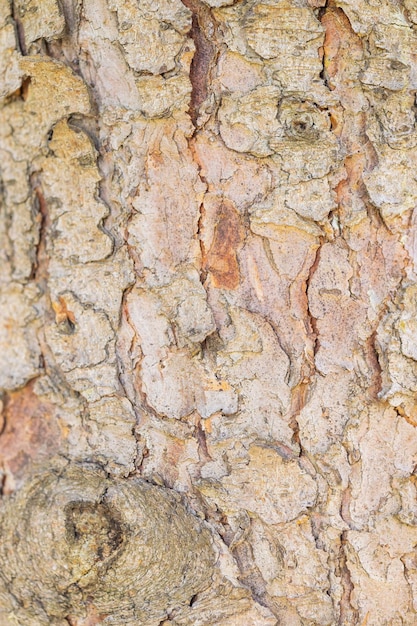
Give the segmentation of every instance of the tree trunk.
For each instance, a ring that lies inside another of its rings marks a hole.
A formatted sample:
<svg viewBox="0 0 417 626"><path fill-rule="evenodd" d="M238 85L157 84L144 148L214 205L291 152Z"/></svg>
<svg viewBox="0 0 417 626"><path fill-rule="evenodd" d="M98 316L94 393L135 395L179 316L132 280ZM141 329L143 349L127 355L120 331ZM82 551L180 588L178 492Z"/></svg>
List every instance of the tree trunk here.
<svg viewBox="0 0 417 626"><path fill-rule="evenodd" d="M0 0L0 136L2 218L0 222L0 382L2 405L0 420L0 626L90 626L96 624L159 626L414 626L417 622L417 398L417 138L415 96L417 88L417 8L412 0L162 0Z"/></svg>

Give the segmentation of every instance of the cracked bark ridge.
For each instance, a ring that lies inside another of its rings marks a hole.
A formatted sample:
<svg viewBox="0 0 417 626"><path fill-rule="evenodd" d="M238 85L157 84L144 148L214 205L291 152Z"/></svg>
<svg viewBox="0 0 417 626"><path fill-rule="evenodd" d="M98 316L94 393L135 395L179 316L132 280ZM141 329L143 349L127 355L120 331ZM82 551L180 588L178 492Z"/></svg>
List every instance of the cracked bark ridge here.
<svg viewBox="0 0 417 626"><path fill-rule="evenodd" d="M90 623L89 618L100 615L99 623L152 624L167 617L169 610L190 602L192 597L210 585L214 562L209 533L183 505L178 494L138 479L128 481L109 478L104 472L92 466L74 464L66 469L61 464L44 469L33 477L15 496L5 500L0 515L2 543L0 549L0 602L3 598L1 586L5 587L18 623L33 626L60 624L65 618L70 624Z"/></svg>
<svg viewBox="0 0 417 626"><path fill-rule="evenodd" d="M200 517L209 522L220 554L212 584L177 611L155 616L152 626L233 626L336 626L415 626L417 605L416 404L417 380L417 132L415 102L417 79L415 0L369 2L365 0L93 0L18 0L0 5L0 156L2 211L0 222L0 384L4 406L0 422L0 474L6 499L28 481L30 466L58 454L70 461L84 458L103 467L118 485L134 475L184 494ZM62 532L74 536L91 523L97 529L92 541L85 542L88 576L123 550L121 523L107 497L94 500L85 496L67 509ZM86 593L78 614L64 584L60 606L66 610L49 618L50 623L90 626L104 620L129 623ZM40 623L14 597L11 585L0 601L0 626ZM31 585L34 611L42 614L43 596ZM96 538L102 555L94 562Z"/></svg>

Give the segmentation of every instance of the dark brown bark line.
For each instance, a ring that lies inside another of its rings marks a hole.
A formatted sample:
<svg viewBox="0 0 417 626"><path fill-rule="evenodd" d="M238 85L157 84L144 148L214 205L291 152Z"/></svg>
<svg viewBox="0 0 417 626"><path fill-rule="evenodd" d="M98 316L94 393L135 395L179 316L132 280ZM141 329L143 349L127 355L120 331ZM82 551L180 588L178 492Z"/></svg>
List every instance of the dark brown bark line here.
<svg viewBox="0 0 417 626"><path fill-rule="evenodd" d="M5 102L8 104L14 100L19 99L23 101L27 100L28 95L31 82L31 77L24 77L19 88L13 93L6 97Z"/></svg>
<svg viewBox="0 0 417 626"><path fill-rule="evenodd" d="M194 132L191 137L187 137L187 143L192 159L196 166L199 179L207 187L198 208L199 214L197 224L196 237L199 244L200 256L199 279L207 294L207 281L209 273L206 261L209 252L204 243L204 234L206 215L204 203L204 198L210 187L209 183L202 172L203 168L196 150L196 137L199 132L197 123L199 107L207 95L212 68L215 64L218 54L214 44L210 42L200 28L198 13L199 9L209 24L213 24L210 10L198 0L181 0L192 12L192 27L189 34L194 41L196 49L191 65L189 78L192 85L192 90L189 105L188 114L194 126ZM200 420L195 427L195 435L198 443L200 464L203 458L206 462L212 459L208 450L206 435ZM202 355L207 351L207 344L206 339L201 345ZM203 85L202 90L199 88Z"/></svg>
<svg viewBox="0 0 417 626"><path fill-rule="evenodd" d="M190 73L190 80L192 84L192 89L189 112L193 124L197 127L198 116L200 107L207 97L209 93L211 71L217 57L218 52L216 44L216 36L217 24L209 8L199 0L182 0L183 4L192 11L192 26L189 35L193 39L196 50L191 64Z"/></svg>
<svg viewBox="0 0 417 626"><path fill-rule="evenodd" d="M235 560L240 572L239 580L250 592L254 601L260 605L268 608L275 617L280 618L281 612L275 599L271 597L267 590L267 584L255 562L252 549L248 535L250 534L250 526L243 530L240 537L234 536L232 539L226 534L223 539L230 550ZM278 624L282 623L279 620Z"/></svg>
<svg viewBox="0 0 417 626"><path fill-rule="evenodd" d="M1 405L0 416L0 438L5 431L7 427L8 413L8 406L10 395L8 392L3 392L0 398Z"/></svg>
<svg viewBox="0 0 417 626"><path fill-rule="evenodd" d="M38 243L35 252L35 258L30 279L38 283L44 293L47 288L48 274L49 256L47 250L47 238L51 231L51 222L47 203L42 190L39 173L33 173L29 179L30 186L34 197L34 207L33 211L35 215L35 220L38 224Z"/></svg>
<svg viewBox="0 0 417 626"><path fill-rule="evenodd" d="M300 449L300 457L303 450L300 435L300 426L298 420L298 418L302 410L305 406L308 400L308 393L310 385L310 380L307 382L301 382L291 389L291 409L288 424L293 431L292 440L293 443L298 445Z"/></svg>
<svg viewBox="0 0 417 626"><path fill-rule="evenodd" d="M16 44L19 51L23 56L27 55L27 46L26 46L24 30L23 25L19 17L17 8L14 1L12 0L12 17L14 22L16 35Z"/></svg>
<svg viewBox="0 0 417 626"><path fill-rule="evenodd" d="M404 409L400 404L399 406L393 407L398 416L402 418L409 424L414 427L417 427L417 415L407 414ZM417 465L414 469L414 473L417 473Z"/></svg>
<svg viewBox="0 0 417 626"><path fill-rule="evenodd" d="M59 0L59 4L63 14L65 20L66 30L66 35L71 37L77 33L80 21L80 17L83 3L83 0Z"/></svg>
<svg viewBox="0 0 417 626"><path fill-rule="evenodd" d="M309 363L311 371L310 376L315 374L315 357L320 347L320 342L319 331L317 323L317 318L315 318L310 309L309 302L309 291L312 280L320 262L321 249L324 243L324 239L321 239L317 248L314 260L309 269L309 273L305 282L305 288L307 304L306 309L308 329L307 330L313 341L313 353L311 356L311 364Z"/></svg>
<svg viewBox="0 0 417 626"><path fill-rule="evenodd" d="M195 433L199 448L199 452L200 462L206 463L214 460L213 459L210 454L208 449L207 440L206 434L201 424L201 419L199 419L196 425Z"/></svg>
<svg viewBox="0 0 417 626"><path fill-rule="evenodd" d="M41 41L42 50L45 54L71 68L73 72L84 79L80 65L80 50L77 39L81 16L82 4L82 0L59 0L58 4L65 21L65 28L60 37Z"/></svg>
<svg viewBox="0 0 417 626"><path fill-rule="evenodd" d="M219 54L219 43L217 33L218 26L210 8L199 0L180 0L192 13L192 25L189 35L193 40L195 45L195 52L191 64L189 77L192 87L188 113L195 128L193 136L187 141L193 160L197 166L200 179L206 186L207 191L209 188L209 184L202 174L202 166L195 149L195 141L198 130L198 120L200 107L209 95L213 70L216 66L216 62ZM205 226L204 198L199 207L199 216L196 236L199 242L201 255L200 281L204 288L210 271L209 260L210 250L206 250L202 236ZM233 282L233 289L236 285L237 261L235 258L235 270L227 283ZM222 227L220 218L218 227Z"/></svg>
<svg viewBox="0 0 417 626"><path fill-rule="evenodd" d="M197 166L200 179L206 186L207 191L210 186L202 174L202 167L195 149L195 138L198 131L198 118L200 106L207 97L210 84L212 69L216 62L218 51L215 45L217 26L209 8L199 0L181 0L186 7L192 12L192 25L189 35L193 39L196 49L191 63L189 76L192 88L188 112L195 129L192 137L187 141L193 160ZM201 255L200 281L204 288L208 275L208 269L204 262L208 252L205 248L202 234L204 230L205 219L204 198L199 207L199 216L196 235L199 242ZM207 36L210 28L211 34Z"/></svg>
<svg viewBox="0 0 417 626"><path fill-rule="evenodd" d="M148 401L146 393L141 383L140 379L143 355L135 328L130 318L127 299L137 283L124 289L121 302L119 332L125 324L132 332L131 343L127 351L117 341L115 351L116 355L117 375L122 392L129 402L135 415L136 423L132 427L132 435L136 443L136 455L134 461L134 470L127 476L138 475L143 476L143 464L149 453L142 430L148 416L152 416L158 420L163 419ZM131 248L126 239L126 244L129 256L133 258ZM138 350L139 354L134 358L132 353ZM131 369L126 368L126 363L131 363ZM148 477L143 478L148 481Z"/></svg>
<svg viewBox="0 0 417 626"><path fill-rule="evenodd" d="M203 261L206 257L207 253L204 242L203 237L205 217L205 210L204 205L205 204L201 203L199 209L199 217L197 227L197 236L199 241L201 257L202 260L200 272L200 282L204 287L208 274L208 272L206 268ZM199 172L200 179L205 182L203 177L200 171ZM199 165L199 170L202 168Z"/></svg>

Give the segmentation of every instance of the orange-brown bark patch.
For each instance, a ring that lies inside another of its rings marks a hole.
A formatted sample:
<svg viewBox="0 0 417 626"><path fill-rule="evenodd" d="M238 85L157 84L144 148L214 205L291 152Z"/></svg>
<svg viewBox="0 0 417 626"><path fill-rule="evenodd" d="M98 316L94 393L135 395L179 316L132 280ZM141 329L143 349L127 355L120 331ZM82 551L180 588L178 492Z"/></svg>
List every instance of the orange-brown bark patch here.
<svg viewBox="0 0 417 626"><path fill-rule="evenodd" d="M239 286L239 268L237 260L237 249L242 239L241 227L239 214L231 203L223 200L217 212L217 219L212 243L206 257L203 261L205 269L211 274L214 286L218 288L235 289Z"/></svg>
<svg viewBox="0 0 417 626"><path fill-rule="evenodd" d="M99 614L93 604L88 609L88 615L84 618L77 617L70 615L65 618L71 626L95 626L98 624L102 623L104 619L109 615L105 614Z"/></svg>
<svg viewBox="0 0 417 626"><path fill-rule="evenodd" d="M352 206L352 196L357 195L359 191L363 191L362 175L365 164L365 158L363 154L359 153L347 157L344 164L347 176L346 178L339 182L335 189L338 206L343 208Z"/></svg>
<svg viewBox="0 0 417 626"><path fill-rule="evenodd" d="M54 454L58 449L61 437L59 427L55 418L55 407L44 399L40 399L33 391L33 381L18 391L9 393L5 398L2 419L3 426L0 432L0 466L9 474L21 477L27 464L39 457Z"/></svg>
<svg viewBox="0 0 417 626"><path fill-rule="evenodd" d="M348 18L341 8L330 7L322 14L321 21L325 29L325 37L323 46L324 54L324 65L325 73L330 89L335 89L338 87L343 90L351 88L351 81L350 81L352 70L355 66L351 61L361 59L363 55L362 43L359 36L354 32Z"/></svg>

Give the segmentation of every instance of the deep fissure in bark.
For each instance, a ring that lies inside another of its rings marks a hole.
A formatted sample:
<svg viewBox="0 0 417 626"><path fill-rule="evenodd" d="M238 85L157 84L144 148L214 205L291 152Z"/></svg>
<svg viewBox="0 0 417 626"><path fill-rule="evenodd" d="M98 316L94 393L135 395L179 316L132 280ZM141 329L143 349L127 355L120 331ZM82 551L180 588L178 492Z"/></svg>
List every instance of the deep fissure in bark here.
<svg viewBox="0 0 417 626"><path fill-rule="evenodd" d="M39 180L39 173L33 173L30 178L30 182L34 197L34 211L35 219L38 224L38 243L36 247L35 258L32 271L30 278L40 284L41 288L45 291L48 275L48 266L49 258L47 250L47 238L51 231L51 223L48 209L46 201L42 191L41 184Z"/></svg>
<svg viewBox="0 0 417 626"><path fill-rule="evenodd" d="M189 109L189 114L194 125L197 129L199 111L200 107L209 95L211 72L215 59L218 53L214 42L216 41L216 23L212 14L209 8L199 0L181 0L185 6L192 11L192 26L189 35L193 40L195 45L195 51L190 70L190 79L192 86L192 90Z"/></svg>

